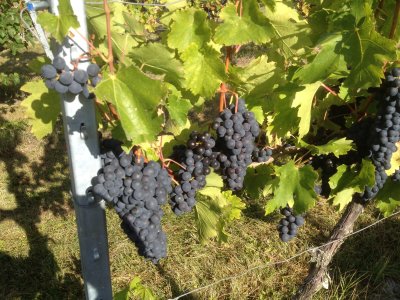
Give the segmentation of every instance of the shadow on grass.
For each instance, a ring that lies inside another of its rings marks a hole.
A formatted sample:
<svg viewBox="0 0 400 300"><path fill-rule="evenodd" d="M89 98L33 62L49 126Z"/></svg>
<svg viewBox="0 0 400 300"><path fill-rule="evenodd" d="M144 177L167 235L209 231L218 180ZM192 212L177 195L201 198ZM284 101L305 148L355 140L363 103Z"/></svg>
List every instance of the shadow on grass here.
<svg viewBox="0 0 400 300"><path fill-rule="evenodd" d="M0 222L7 220L13 220L25 233L29 247L28 257L19 257L0 251L0 299L83 299L83 291L78 274L66 274L61 277L57 273L59 269L54 255L49 248L49 238L40 232L38 226L42 212L47 210L64 217L69 209L64 202L65 193L69 188L69 181L67 176L56 176L61 172L67 169L64 152L63 138L61 132L46 140L45 154L40 163L32 164L29 168L33 179L29 178L21 168L29 163L28 158L15 148L22 143L22 135L25 128L19 127L12 128L0 115L0 125L9 131L3 131L0 140L0 161L3 161L8 177L8 192L15 196L17 208L9 210L0 210Z"/></svg>

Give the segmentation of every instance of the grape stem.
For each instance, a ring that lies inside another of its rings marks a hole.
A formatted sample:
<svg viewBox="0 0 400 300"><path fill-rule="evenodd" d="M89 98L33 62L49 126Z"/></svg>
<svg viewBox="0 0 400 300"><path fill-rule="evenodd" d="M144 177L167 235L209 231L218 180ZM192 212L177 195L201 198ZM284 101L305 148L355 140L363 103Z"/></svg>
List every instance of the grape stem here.
<svg viewBox="0 0 400 300"><path fill-rule="evenodd" d="M88 39L77 30L76 29L74 30L89 46L91 51L93 51L105 62L109 61L108 60L101 51L94 46L92 42L88 40ZM69 33L72 35L73 38L74 34L74 33L70 31Z"/></svg>
<svg viewBox="0 0 400 300"><path fill-rule="evenodd" d="M342 100L344 100L340 98L338 94L329 87L323 83L321 81L321 86L331 94L340 99ZM352 113L353 115L357 117L358 115L357 111L352 107L348 104L346 104L346 105Z"/></svg>
<svg viewBox="0 0 400 300"><path fill-rule="evenodd" d="M397 0L396 2L396 6L393 14L393 18L390 30L389 37L391 39L393 39L395 34L397 25L400 12L400 0Z"/></svg>
<svg viewBox="0 0 400 300"><path fill-rule="evenodd" d="M103 0L103 5L106 16L107 39L108 51L108 59L107 59L109 66L111 75L115 73L114 63L112 62L114 61L112 45L111 32L111 24L110 9L107 0Z"/></svg>
<svg viewBox="0 0 400 300"><path fill-rule="evenodd" d="M384 4L384 0L380 0L377 7L376 8L374 14L375 19L377 19L379 15L382 10Z"/></svg>
<svg viewBox="0 0 400 300"><path fill-rule="evenodd" d="M168 162L166 164L167 167L169 167L170 163L174 163L175 164L181 168L185 170L186 170L186 167L172 159L168 158L164 159L164 162Z"/></svg>

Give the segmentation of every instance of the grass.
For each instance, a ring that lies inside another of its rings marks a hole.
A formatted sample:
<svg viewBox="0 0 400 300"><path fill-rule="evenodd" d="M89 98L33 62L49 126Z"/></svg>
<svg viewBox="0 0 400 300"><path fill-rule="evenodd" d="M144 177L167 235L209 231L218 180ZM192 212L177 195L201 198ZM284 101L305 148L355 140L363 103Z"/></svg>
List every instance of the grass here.
<svg viewBox="0 0 400 300"><path fill-rule="evenodd" d="M24 122L23 110L16 99L4 99L0 104L0 299L84 299L80 272L79 251L73 206L69 194L69 179L67 158L61 124L52 136L42 141L37 140L29 133L29 128ZM276 215L265 217L262 208L265 201L261 199L248 199L244 217L229 228L230 242L221 246L214 242L204 245L199 243L192 214L177 218L168 209L163 220L168 239L168 257L156 266L138 256L134 246L120 229L120 222L113 210L107 210L109 247L113 290L117 291L125 287L133 277L137 276L161 298L176 296L194 288L212 283L221 278L242 274L251 267L287 258L309 247L319 245L325 241L340 215L322 199L307 216L307 222L295 240L287 244L281 243L277 235L276 226L280 216ZM393 218L347 240L331 265L329 288L318 293L314 299L398 299L400 282L400 218ZM311 256L307 254L282 265L258 269L238 278L220 283L183 299L289 299L306 275ZM376 220L376 211L370 207L356 224L356 229L366 226Z"/></svg>

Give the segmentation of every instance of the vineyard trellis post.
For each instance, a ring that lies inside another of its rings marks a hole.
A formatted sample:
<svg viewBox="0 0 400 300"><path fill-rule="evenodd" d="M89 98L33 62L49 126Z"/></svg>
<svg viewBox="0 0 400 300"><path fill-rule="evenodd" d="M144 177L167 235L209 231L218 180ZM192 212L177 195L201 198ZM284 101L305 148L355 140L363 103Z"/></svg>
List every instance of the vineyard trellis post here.
<svg viewBox="0 0 400 300"><path fill-rule="evenodd" d="M87 189L91 186L91 181L101 166L98 136L94 102L86 99L81 95L66 94L61 96L62 115L69 162L71 182L71 191L75 210L78 234L82 272L86 299L92 300L97 299L112 299L111 276L109 262L108 243L104 202L97 202ZM72 6L74 13L78 19L80 26L78 30L83 36L77 35L72 38L66 38L63 45L54 51L54 56L61 56L67 63L79 59L78 68L86 69L90 61L86 59L81 61L82 54L88 53L88 45L86 39L88 35L84 0L75 0ZM49 0L50 10L53 14L58 15L58 0Z"/></svg>

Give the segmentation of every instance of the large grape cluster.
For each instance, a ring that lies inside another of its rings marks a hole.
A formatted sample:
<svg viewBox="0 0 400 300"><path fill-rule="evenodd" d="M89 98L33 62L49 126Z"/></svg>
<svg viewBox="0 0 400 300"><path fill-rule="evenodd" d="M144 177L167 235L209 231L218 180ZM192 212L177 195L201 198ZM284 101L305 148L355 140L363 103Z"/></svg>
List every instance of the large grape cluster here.
<svg viewBox="0 0 400 300"><path fill-rule="evenodd" d="M373 187L366 187L362 196L362 201L365 202L373 198L383 186L387 178L386 170L392 168L390 163L392 155L397 149L396 144L399 140L400 124L400 95L399 91L400 85L400 68L395 68L386 76L384 84L385 92L378 98L379 102L379 110L377 114L376 119L371 129L369 143L370 147L370 151L369 155L375 167L375 183Z"/></svg>
<svg viewBox="0 0 400 300"><path fill-rule="evenodd" d="M113 204L116 211L122 220L121 226L127 234L137 246L140 254L149 259L155 263L161 258L166 256L166 236L161 227L161 218L163 214L161 206L167 202L168 194L172 192L171 179L167 171L154 161L144 162L143 157L139 157L131 153L125 154L117 143L112 151L107 151L103 157L103 162L104 166L93 180L93 194L104 199Z"/></svg>
<svg viewBox="0 0 400 300"><path fill-rule="evenodd" d="M233 190L240 190L243 186L243 182L246 172L247 167L252 161L252 157L255 147L254 143L255 139L260 133L260 129L253 112L249 112L246 108L245 103L243 99L239 99L238 103L237 112L235 112L235 105L231 105L222 111L215 121L213 127L217 133L216 148L218 153L217 160L220 164L220 171L223 178L227 183L228 187Z"/></svg>
<svg viewBox="0 0 400 300"><path fill-rule="evenodd" d="M281 213L285 217L281 219L278 226L278 230L280 239L284 242L288 242L289 241L296 236L298 228L299 227L304 224L304 218L300 215L294 216L293 211L293 209L289 207L284 207L286 208L281 209Z"/></svg>
<svg viewBox="0 0 400 300"><path fill-rule="evenodd" d="M100 69L97 64L90 64L86 70L78 69L71 71L68 67L64 59L60 57L55 57L52 63L42 66L41 70L41 74L45 81L46 86L50 89L53 89L62 94L70 93L74 95L82 94L86 98L92 98L88 88L89 81L93 87L99 83L100 79L99 75Z"/></svg>
<svg viewBox="0 0 400 300"><path fill-rule="evenodd" d="M195 131L191 133L186 146L179 146L175 148L173 158L183 166L183 169L181 169L177 172L176 177L179 183L174 189L171 195L170 203L175 214L179 215L185 212L189 212L195 206L196 202L195 197L196 191L206 186L206 175L210 174L211 170L210 167L217 168L219 167L219 163L215 160L216 156L212 149L215 147L215 141L209 133L199 133Z"/></svg>

